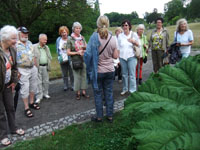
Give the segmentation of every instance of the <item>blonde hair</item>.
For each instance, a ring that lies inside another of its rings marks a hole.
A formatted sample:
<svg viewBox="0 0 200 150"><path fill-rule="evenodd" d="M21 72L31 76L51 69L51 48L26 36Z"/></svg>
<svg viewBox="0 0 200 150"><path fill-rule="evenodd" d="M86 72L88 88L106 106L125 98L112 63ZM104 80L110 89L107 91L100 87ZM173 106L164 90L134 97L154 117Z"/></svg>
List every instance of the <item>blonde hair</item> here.
<svg viewBox="0 0 200 150"><path fill-rule="evenodd" d="M117 31L120 31L121 34L123 31L121 27L117 27L115 30L115 35Z"/></svg>
<svg viewBox="0 0 200 150"><path fill-rule="evenodd" d="M97 20L97 27L98 27L97 31L99 34L101 39L107 39L109 32L108 30L109 26L109 20L107 16L99 16Z"/></svg>
<svg viewBox="0 0 200 150"><path fill-rule="evenodd" d="M186 23L186 31L189 29L188 24L186 19L182 18L183 19L179 19L176 24L177 24L176 29L177 32L180 32L181 31L180 26L181 24Z"/></svg>

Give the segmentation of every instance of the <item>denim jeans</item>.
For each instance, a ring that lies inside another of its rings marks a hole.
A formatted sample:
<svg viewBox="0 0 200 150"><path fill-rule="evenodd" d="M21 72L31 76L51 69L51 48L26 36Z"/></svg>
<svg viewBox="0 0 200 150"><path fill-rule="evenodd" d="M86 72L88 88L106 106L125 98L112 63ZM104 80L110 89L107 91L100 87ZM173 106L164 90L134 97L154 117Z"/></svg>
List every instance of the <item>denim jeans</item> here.
<svg viewBox="0 0 200 150"><path fill-rule="evenodd" d="M128 91L128 88L130 93L131 92L132 93L136 91L136 76L134 75L136 75L135 71L136 73L137 58L135 57L131 57L129 58L126 60L125 60L121 58L120 57L120 62L122 70L123 87L123 91ZM128 87L129 84L129 88Z"/></svg>
<svg viewBox="0 0 200 150"><path fill-rule="evenodd" d="M113 106L114 102L113 97L113 82L114 72L110 72L106 73L98 73L98 79L97 81L98 85L98 89L94 89L94 94L96 110L96 114L98 118L103 118L103 97L105 98L106 104L106 114L108 117L112 117L113 115Z"/></svg>

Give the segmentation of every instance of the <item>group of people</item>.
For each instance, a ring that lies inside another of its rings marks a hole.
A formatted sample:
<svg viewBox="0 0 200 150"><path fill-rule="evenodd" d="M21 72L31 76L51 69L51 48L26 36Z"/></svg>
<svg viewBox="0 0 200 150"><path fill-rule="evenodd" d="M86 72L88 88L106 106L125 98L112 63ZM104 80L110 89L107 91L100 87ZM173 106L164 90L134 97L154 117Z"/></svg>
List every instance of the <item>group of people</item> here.
<svg viewBox="0 0 200 150"><path fill-rule="evenodd" d="M75 99L80 101L81 97L90 98L86 91L88 84L91 83L93 90L96 109L96 115L91 118L92 121L99 122L103 122L103 100L105 100L107 121L113 122L113 106L114 102L113 95L113 83L116 73L118 76L118 80L123 82L122 95L135 92L137 89L136 81L142 84L142 69L143 63L147 61L148 52L151 50L152 54L153 69L156 74L163 65L163 55L168 52L169 40L169 35L167 31L163 26L164 19L160 18L156 19L156 29L152 31L149 42L144 32L145 28L143 24L138 25L135 32L132 31L132 26L129 20L124 20L121 25L115 32L115 37L109 30L109 20L107 16L100 16L97 20L97 31L92 34L88 43L81 34L82 26L79 22L74 22L72 28L72 33L69 37L69 30L65 25L59 28L59 36L56 41L56 48L58 56L58 60L61 68L64 85L64 91L71 90L76 92ZM0 139L2 144L6 146L11 143L7 136L7 124L6 117L7 115L8 125L11 133L20 135L24 135L24 130L17 128L15 124L15 113L19 93L24 103L25 109L25 115L28 117L34 117L31 109L40 110L39 104L43 98L50 99L48 91L49 85L49 77L48 73L51 69L51 54L48 46L46 45L47 41L47 35L43 33L39 35L39 42L33 45L28 39L29 31L24 27L15 28L14 26L6 25L0 31L0 83ZM183 57L188 57L190 53L193 37L192 31L188 27L186 19L180 19L177 23L177 28L174 35L174 39L179 47ZM134 47L140 48L140 55L136 57L136 52ZM14 100L13 97L13 91L16 90Z"/></svg>

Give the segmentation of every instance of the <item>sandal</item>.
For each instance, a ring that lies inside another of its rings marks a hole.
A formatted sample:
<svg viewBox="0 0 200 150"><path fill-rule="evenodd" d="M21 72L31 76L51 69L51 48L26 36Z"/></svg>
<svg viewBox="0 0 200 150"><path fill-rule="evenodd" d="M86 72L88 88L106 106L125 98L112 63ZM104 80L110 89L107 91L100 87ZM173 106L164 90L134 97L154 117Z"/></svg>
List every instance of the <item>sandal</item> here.
<svg viewBox="0 0 200 150"><path fill-rule="evenodd" d="M91 121L99 123L102 122L102 119L98 118L93 116L92 118L91 116Z"/></svg>
<svg viewBox="0 0 200 150"><path fill-rule="evenodd" d="M85 93L82 93L82 96L86 98L87 98L91 97Z"/></svg>
<svg viewBox="0 0 200 150"><path fill-rule="evenodd" d="M29 108L25 110L25 116L27 116L29 118L33 117L33 115L30 109Z"/></svg>
<svg viewBox="0 0 200 150"><path fill-rule="evenodd" d="M113 118L111 117L107 117L107 120L109 123L113 123Z"/></svg>
<svg viewBox="0 0 200 150"><path fill-rule="evenodd" d="M1 140L1 143L3 146L7 146L11 144L11 141L7 138L5 138Z"/></svg>
<svg viewBox="0 0 200 150"><path fill-rule="evenodd" d="M40 108L38 104L39 103L32 103L34 104L29 104L29 107L36 110L39 110Z"/></svg>
<svg viewBox="0 0 200 150"><path fill-rule="evenodd" d="M76 94L76 100L80 100L81 98L80 94Z"/></svg>
<svg viewBox="0 0 200 150"><path fill-rule="evenodd" d="M13 131L12 134L16 134L20 136L23 136L25 133L25 131L21 129L17 129L14 133Z"/></svg>

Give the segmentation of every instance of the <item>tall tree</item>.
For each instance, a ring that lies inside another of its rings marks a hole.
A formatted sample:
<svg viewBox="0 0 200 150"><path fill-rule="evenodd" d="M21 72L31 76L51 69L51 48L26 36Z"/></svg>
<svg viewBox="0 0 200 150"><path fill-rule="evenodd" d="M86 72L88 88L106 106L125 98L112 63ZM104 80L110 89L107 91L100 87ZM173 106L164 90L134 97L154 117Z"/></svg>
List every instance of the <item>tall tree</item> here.
<svg viewBox="0 0 200 150"><path fill-rule="evenodd" d="M44 11L49 9L58 7L65 4L64 2L67 2L64 0L1 0L4 4L9 13L10 14L17 25L18 26L23 26L30 27L33 22L38 19L38 18Z"/></svg>

